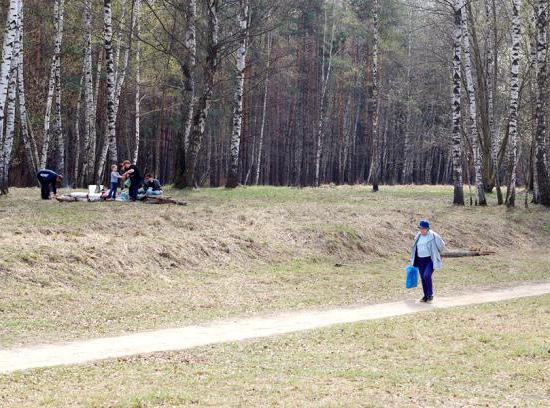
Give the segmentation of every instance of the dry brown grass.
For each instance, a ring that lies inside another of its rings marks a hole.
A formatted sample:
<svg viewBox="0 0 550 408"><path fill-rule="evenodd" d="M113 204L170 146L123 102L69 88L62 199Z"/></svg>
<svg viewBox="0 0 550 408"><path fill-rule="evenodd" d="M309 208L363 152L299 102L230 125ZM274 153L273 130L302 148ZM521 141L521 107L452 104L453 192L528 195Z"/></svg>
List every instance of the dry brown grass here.
<svg viewBox="0 0 550 408"><path fill-rule="evenodd" d="M496 251L497 257L448 261L436 284L440 293L474 285L480 286L550 278L550 261L547 256L550 233L550 212L540 208L508 210L501 207L475 208L456 208L449 205L451 190L446 187L391 187L375 195L366 187L325 187L318 189L299 189L260 187L228 191L221 189L171 193L190 202L188 207L116 203L84 203L64 204L40 201L38 190L14 189L8 197L0 199L0 246L0 290L3 295L0 301L0 344L8 345L38 342L184 324L194 321L267 311L340 304L378 302L405 295L401 273L418 218L429 218L452 248L481 247ZM346 264L344 268L333 268L334 263Z"/></svg>

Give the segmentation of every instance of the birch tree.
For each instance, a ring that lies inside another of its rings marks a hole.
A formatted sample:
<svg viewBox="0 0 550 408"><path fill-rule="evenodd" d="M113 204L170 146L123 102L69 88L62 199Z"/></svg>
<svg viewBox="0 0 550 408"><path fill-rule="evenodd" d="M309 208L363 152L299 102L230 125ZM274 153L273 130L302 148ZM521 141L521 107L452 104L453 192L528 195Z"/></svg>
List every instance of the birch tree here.
<svg viewBox="0 0 550 408"><path fill-rule="evenodd" d="M379 34L379 17L380 5L379 0L374 0L373 5L373 44L372 67L372 90L373 108L372 131L373 148L370 175L369 177L373 187L373 191L377 192L379 188L380 160L380 148L381 144L379 138L379 90L378 75L379 77L378 60Z"/></svg>
<svg viewBox="0 0 550 408"><path fill-rule="evenodd" d="M476 204L483 206L487 205L485 196L483 178L483 167L482 150L480 145L480 141L477 124L477 110L475 90L474 80L472 70L472 60L470 44L470 36L468 30L468 10L464 9L462 13L462 32L464 48L464 65L466 77L467 91L469 103L469 137L473 153L475 173L476 195Z"/></svg>
<svg viewBox="0 0 550 408"><path fill-rule="evenodd" d="M452 94L452 155L453 171L454 193L453 203L456 205L464 205L462 158L461 121L461 79L461 70L462 16L464 5L464 0L454 0L453 6L454 16L453 45L453 53L452 76L453 83Z"/></svg>
<svg viewBox="0 0 550 408"><path fill-rule="evenodd" d="M113 163L117 162L118 156L116 140L116 110L115 103L116 93L115 68L113 50L112 5L111 0L104 0L104 45L107 81L107 127L105 136L103 142L103 146L99 160L96 177L99 182L102 178L108 152L110 159Z"/></svg>
<svg viewBox="0 0 550 408"><path fill-rule="evenodd" d="M254 185L258 185L259 181L262 159L263 144L267 110L267 100L269 85L270 74L271 54L271 50L273 38L272 33L267 33L267 54L266 73L266 77L264 83L263 97L262 106L262 117L261 121L259 138L256 156L256 165L254 179Z"/></svg>
<svg viewBox="0 0 550 408"><path fill-rule="evenodd" d="M521 39L521 22L520 13L522 0L512 0L512 30L511 34L512 38L511 56L512 60L511 65L511 79L510 100L508 130L511 147L511 157L512 165L510 177L510 182L507 195L507 207L515 207L515 201L517 178L518 144L518 118L519 96L520 55Z"/></svg>
<svg viewBox="0 0 550 408"><path fill-rule="evenodd" d="M19 58L17 62L17 80L19 107L19 112L21 136L24 149L27 154L27 158L33 174L35 174L38 170L38 165L39 161L38 156L37 146L29 126L29 122L27 114L26 99L24 76L24 61L23 20L24 22L22 1L20 1L19 17L20 21L19 38L18 42L20 47Z"/></svg>
<svg viewBox="0 0 550 408"><path fill-rule="evenodd" d="M239 154L242 130L243 110L243 99L247 49L248 35L248 24L249 20L248 11L248 0L239 0L239 7L238 20L237 22L240 34L242 37L237 51L236 78L236 86L234 94L234 101L230 150L230 163L228 177L226 185L227 188L236 188L239 184Z"/></svg>
<svg viewBox="0 0 550 408"><path fill-rule="evenodd" d="M0 142L3 142L3 133L5 116L5 107L8 90L13 59L14 49L17 31L18 20L19 0L10 0L5 29L2 50L2 59L0 69Z"/></svg>
<svg viewBox="0 0 550 408"><path fill-rule="evenodd" d="M208 44L206 48L207 55L203 72L203 88L201 96L196 102L191 125L189 143L185 158L185 176L184 185L192 188L195 184L195 173L197 157L202 143L213 92L215 75L218 68L219 50L219 20L218 16L219 0L207 0L208 26Z"/></svg>
<svg viewBox="0 0 550 408"><path fill-rule="evenodd" d="M86 182L91 182L95 161L95 137L96 139L95 128L94 95L92 65L92 0L86 0L84 7L83 20L85 35L85 42L83 64L83 85L84 105L84 140L83 144L84 148L82 172L82 175ZM78 162L77 160L76 170L78 174Z"/></svg>
<svg viewBox="0 0 550 408"><path fill-rule="evenodd" d="M493 163L493 167L495 175L495 185L497 193L497 201L499 205L503 204L500 176L499 156L498 154L500 142L496 128L495 121L495 111L494 94L496 87L496 82L498 70L497 57L497 41L498 43L495 0L485 0L485 10L488 29L487 38L486 53L487 67L486 72L488 116L491 145L491 158Z"/></svg>
<svg viewBox="0 0 550 408"><path fill-rule="evenodd" d="M140 0L135 0L135 14L136 18L135 31L136 41L135 64L136 87L135 92L135 120L134 124L135 128L134 132L134 137L135 147L132 155L133 163L137 162L139 154L140 134L140 127L141 113L140 109L141 105L140 84L141 79L140 72L141 45L139 40L140 32L140 6L141 8Z"/></svg>
<svg viewBox="0 0 550 408"><path fill-rule="evenodd" d="M537 197L537 201L546 206L550 206L550 177L547 166L546 159L546 134L545 115L546 109L547 87L547 12L548 2L545 0L539 0L537 9L536 30L536 50L537 76L536 80L537 86L536 113L535 157L535 175L538 188L539 197Z"/></svg>
<svg viewBox="0 0 550 408"><path fill-rule="evenodd" d="M45 168L47 164L48 154L51 137L51 114L57 76L60 69L60 55L63 36L63 24L64 0L55 0L54 7L54 19L55 33L54 52L52 57L46 104L46 110L44 118L44 125L42 151L40 159L40 168Z"/></svg>
<svg viewBox="0 0 550 408"><path fill-rule="evenodd" d="M327 30L327 15L326 4L324 11L323 41L322 48L321 71L321 93L319 103L319 116L317 126L315 157L315 162L314 185L319 187L320 183L320 169L323 144L323 136L326 118L327 102L327 92L332 68L334 39L336 26L335 17L335 13L336 5L334 0L332 3L332 22L329 46L328 55L325 53Z"/></svg>

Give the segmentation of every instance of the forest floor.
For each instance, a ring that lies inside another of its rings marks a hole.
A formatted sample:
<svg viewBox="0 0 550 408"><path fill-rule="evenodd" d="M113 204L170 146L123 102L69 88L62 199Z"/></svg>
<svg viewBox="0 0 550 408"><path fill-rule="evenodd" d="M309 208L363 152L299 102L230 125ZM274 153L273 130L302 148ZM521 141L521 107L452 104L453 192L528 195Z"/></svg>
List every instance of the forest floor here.
<svg viewBox="0 0 550 408"><path fill-rule="evenodd" d="M171 196L189 201L188 207L119 203L60 203L40 200L38 189L13 189L8 197L0 199L0 294L0 342L1 348L121 334L134 331L178 327L211 320L309 308L379 303L420 297L420 291L404 290L404 271L417 219L428 218L446 241L449 249L477 247L495 251L497 255L475 258L446 259L443 271L434 274L436 295L457 294L476 289L512 286L518 282L550 280L550 258L548 254L550 235L550 211L537 207L509 210L496 206L455 208L450 203L452 189L448 187L385 187L375 195L367 186L345 187L329 187L304 189L261 187L232 190L206 189L189 192L170 191Z"/></svg>

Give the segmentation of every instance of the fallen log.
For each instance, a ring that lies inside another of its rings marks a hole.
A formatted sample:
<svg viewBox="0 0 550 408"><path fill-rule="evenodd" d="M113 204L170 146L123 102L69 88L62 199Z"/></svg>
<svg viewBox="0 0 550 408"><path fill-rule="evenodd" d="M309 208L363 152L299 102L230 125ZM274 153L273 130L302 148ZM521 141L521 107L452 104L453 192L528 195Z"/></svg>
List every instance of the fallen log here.
<svg viewBox="0 0 550 408"><path fill-rule="evenodd" d="M147 204L158 204L156 205L165 204L172 204L176 205L185 206L187 205L187 202L175 200L170 198L171 197L153 196L145 196L142 201Z"/></svg>
<svg viewBox="0 0 550 408"><path fill-rule="evenodd" d="M450 258L469 257L483 256L494 255L495 253L494 251L472 250L458 250L456 251L445 251L442 253L442 257Z"/></svg>

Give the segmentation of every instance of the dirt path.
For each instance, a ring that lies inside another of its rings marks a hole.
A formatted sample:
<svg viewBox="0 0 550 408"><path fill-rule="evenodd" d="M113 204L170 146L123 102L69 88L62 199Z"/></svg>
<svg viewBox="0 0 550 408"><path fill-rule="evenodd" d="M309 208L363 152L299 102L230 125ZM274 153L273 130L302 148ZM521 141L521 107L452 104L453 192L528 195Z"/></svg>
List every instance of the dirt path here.
<svg viewBox="0 0 550 408"><path fill-rule="evenodd" d="M511 288L479 292L473 294L439 298L432 304L428 305L410 301L406 301L347 308L293 312L255 318L237 319L179 328L137 333L123 336L95 339L55 345L45 345L16 349L0 350L0 373L6 373L33 368L77 364L97 360L154 352L189 349L195 347L226 342L231 342L254 338L259 338L324 327L331 325L377 319L439 309L507 300L518 298L550 294L550 282L535 284L526 284Z"/></svg>

